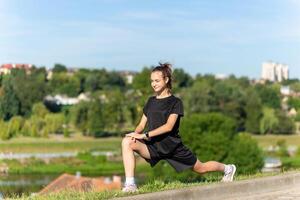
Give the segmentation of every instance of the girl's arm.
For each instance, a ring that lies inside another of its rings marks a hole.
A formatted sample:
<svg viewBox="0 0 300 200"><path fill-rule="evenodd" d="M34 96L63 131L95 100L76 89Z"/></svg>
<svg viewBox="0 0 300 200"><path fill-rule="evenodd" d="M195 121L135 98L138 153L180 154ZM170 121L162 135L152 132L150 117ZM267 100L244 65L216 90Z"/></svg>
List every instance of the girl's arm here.
<svg viewBox="0 0 300 200"><path fill-rule="evenodd" d="M143 113L143 115L137 127L136 127L134 132L140 134L142 133L145 128L147 122L147 118Z"/></svg>
<svg viewBox="0 0 300 200"><path fill-rule="evenodd" d="M163 125L153 130L148 132L150 138L155 136L163 134L171 131L173 128L175 124L178 117L178 114L171 114L168 119L167 122ZM147 123L140 123L137 127L135 132L126 135L128 136L137 139L146 139L144 134L139 134L137 133L142 133L144 126L140 126L140 124L144 125ZM141 122L143 121L143 117L141 121ZM145 117L146 118L146 122L147 122L147 118ZM136 132L137 131L139 132Z"/></svg>
<svg viewBox="0 0 300 200"><path fill-rule="evenodd" d="M170 114L170 115L166 123L163 125L155 129L148 132L150 138L156 136L169 132L172 130L177 120L178 116L178 114Z"/></svg>

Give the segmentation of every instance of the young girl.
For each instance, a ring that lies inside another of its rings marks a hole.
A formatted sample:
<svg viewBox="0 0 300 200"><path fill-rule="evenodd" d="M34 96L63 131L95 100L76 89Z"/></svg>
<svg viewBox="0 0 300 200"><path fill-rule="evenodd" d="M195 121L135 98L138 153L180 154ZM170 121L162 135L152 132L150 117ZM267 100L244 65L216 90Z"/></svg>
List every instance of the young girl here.
<svg viewBox="0 0 300 200"><path fill-rule="evenodd" d="M134 177L135 162L134 153L135 151L137 153L153 166L164 158L178 173L186 169L191 169L195 172L201 174L213 171L219 171L224 172L223 182L232 182L236 169L235 165L226 165L215 161L211 161L203 163L199 161L195 155L185 146L183 144L179 135L180 118L184 116L182 100L172 95L171 91L172 85L172 74L171 65L167 63L163 64L160 64L152 70L151 77L151 85L156 95L149 98L143 109L143 115L139 123L134 132L128 134L123 138L122 145L122 153L126 179L122 191L127 192L133 192L137 190ZM143 132L146 126L147 123L147 131Z"/></svg>

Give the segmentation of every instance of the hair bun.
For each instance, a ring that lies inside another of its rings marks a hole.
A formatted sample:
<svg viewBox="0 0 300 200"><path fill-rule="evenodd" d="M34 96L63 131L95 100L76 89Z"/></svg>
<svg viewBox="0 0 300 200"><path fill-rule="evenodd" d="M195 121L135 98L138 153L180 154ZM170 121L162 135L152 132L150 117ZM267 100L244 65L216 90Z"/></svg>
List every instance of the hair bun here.
<svg viewBox="0 0 300 200"><path fill-rule="evenodd" d="M172 64L168 63L169 62L163 63L159 62L160 67L168 68L170 71L171 73L172 71Z"/></svg>

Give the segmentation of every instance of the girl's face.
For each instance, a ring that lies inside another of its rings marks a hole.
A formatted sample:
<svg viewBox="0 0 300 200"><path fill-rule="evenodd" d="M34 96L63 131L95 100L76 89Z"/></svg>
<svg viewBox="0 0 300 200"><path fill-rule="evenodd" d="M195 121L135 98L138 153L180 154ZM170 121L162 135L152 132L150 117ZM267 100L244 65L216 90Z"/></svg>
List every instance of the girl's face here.
<svg viewBox="0 0 300 200"><path fill-rule="evenodd" d="M167 86L168 78L164 78L163 75L161 71L155 71L151 73L151 85L154 91L154 92L159 93L163 91L163 90L167 88Z"/></svg>

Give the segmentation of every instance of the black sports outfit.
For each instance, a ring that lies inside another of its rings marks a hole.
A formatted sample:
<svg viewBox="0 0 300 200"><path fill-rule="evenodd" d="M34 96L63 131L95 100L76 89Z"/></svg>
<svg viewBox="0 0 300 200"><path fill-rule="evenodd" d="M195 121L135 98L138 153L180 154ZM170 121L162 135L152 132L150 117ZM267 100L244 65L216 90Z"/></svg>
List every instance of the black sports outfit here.
<svg viewBox="0 0 300 200"><path fill-rule="evenodd" d="M148 131L153 130L161 126L166 123L171 113L178 114L177 120L173 128L170 132L166 133L153 137L152 136L150 141L144 140L150 153L151 159L144 159L150 163L152 167L162 159L166 160L178 173L186 169L191 168L196 164L197 158L188 148L184 146L179 135L179 131L180 119L184 116L183 105L181 100L173 95L158 100L155 96L150 97L147 102L143 109L143 112L147 118Z"/></svg>

